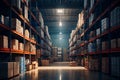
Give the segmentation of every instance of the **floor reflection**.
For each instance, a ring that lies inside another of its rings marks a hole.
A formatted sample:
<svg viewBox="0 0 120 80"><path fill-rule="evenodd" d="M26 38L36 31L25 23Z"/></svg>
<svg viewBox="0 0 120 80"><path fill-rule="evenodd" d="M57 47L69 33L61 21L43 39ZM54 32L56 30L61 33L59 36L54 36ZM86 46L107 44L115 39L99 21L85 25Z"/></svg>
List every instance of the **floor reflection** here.
<svg viewBox="0 0 120 80"><path fill-rule="evenodd" d="M43 69L39 68L40 69L33 70L26 73L22 75L16 77L11 80L119 80L119 79L111 77L107 75L98 73L99 72L91 72L87 70L83 69L80 69L83 67L81 67L78 69L73 69L76 67L68 67L68 69L64 69L63 67L63 69L59 69L58 67L58 70L55 66L55 69L53 66L53 69L45 69L47 70ZM46 66L45 68L47 68ZM72 69L69 69L70 68Z"/></svg>

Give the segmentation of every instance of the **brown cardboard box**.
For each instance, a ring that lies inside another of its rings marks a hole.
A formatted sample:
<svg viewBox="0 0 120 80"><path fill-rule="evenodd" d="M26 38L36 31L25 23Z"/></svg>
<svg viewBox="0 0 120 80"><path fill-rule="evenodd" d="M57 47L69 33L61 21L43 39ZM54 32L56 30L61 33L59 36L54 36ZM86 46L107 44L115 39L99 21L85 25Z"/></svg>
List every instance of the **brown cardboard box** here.
<svg viewBox="0 0 120 80"><path fill-rule="evenodd" d="M28 43L27 41L24 46L25 47L25 51L29 51L30 45L29 41Z"/></svg>
<svg viewBox="0 0 120 80"><path fill-rule="evenodd" d="M13 62L13 74L14 76L19 75L19 62Z"/></svg>
<svg viewBox="0 0 120 80"><path fill-rule="evenodd" d="M19 50L24 50L24 46L23 43L19 43Z"/></svg>
<svg viewBox="0 0 120 80"><path fill-rule="evenodd" d="M48 66L49 64L49 60L41 60L42 64L42 66Z"/></svg>
<svg viewBox="0 0 120 80"><path fill-rule="evenodd" d="M18 46L19 42L17 39L13 39L12 42L12 49L18 50Z"/></svg>
<svg viewBox="0 0 120 80"><path fill-rule="evenodd" d="M25 36L29 38L29 30L27 28L25 31Z"/></svg>
<svg viewBox="0 0 120 80"><path fill-rule="evenodd" d="M0 35L0 48L8 48L8 37L4 35Z"/></svg>
<svg viewBox="0 0 120 80"><path fill-rule="evenodd" d="M32 70L32 64L30 64L26 65L27 72L28 71Z"/></svg>
<svg viewBox="0 0 120 80"><path fill-rule="evenodd" d="M0 79L4 79L13 77L13 62L4 62L0 63Z"/></svg>

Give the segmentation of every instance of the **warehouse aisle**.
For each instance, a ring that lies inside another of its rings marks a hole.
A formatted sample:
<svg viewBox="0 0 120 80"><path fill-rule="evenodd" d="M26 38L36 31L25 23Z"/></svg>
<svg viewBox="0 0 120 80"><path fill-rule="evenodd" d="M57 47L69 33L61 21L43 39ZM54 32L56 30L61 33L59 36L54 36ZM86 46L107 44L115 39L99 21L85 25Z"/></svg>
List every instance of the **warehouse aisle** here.
<svg viewBox="0 0 120 80"><path fill-rule="evenodd" d="M50 66L46 67L48 66L44 67L46 66L42 67L44 66L38 68L38 69L30 71L24 74L14 78L14 79L11 80L120 80L106 75L105 74L101 74L97 72L91 72L87 70L83 67L78 67L62 66L56 66L56 64L64 64L66 63L62 63L58 62L60 63L55 63L54 62L55 66Z"/></svg>

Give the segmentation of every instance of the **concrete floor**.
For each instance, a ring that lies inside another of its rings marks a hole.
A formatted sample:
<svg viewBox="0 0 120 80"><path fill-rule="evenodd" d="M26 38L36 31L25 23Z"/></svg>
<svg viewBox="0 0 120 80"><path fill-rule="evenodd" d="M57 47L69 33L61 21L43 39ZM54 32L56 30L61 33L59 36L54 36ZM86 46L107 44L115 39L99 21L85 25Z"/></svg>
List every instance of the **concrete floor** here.
<svg viewBox="0 0 120 80"><path fill-rule="evenodd" d="M30 71L26 73L16 77L10 80L120 80L120 79L108 76L108 75L103 74L96 72L92 72L87 70L83 67L72 67L68 66L68 63L66 62L62 63L64 62L60 63L59 61L59 63L55 63L50 66L39 67L38 69Z"/></svg>

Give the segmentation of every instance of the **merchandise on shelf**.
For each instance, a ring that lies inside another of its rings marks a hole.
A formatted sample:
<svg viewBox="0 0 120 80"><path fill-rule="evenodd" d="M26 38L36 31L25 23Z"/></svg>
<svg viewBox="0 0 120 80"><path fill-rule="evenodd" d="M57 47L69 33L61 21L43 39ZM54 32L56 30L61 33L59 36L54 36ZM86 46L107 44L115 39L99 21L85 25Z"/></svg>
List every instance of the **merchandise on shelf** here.
<svg viewBox="0 0 120 80"><path fill-rule="evenodd" d="M99 66L98 59L90 59L89 62L89 70L98 71L99 70Z"/></svg>
<svg viewBox="0 0 120 80"><path fill-rule="evenodd" d="M102 60L102 72L105 73L109 73L109 58L107 57L103 57Z"/></svg>
<svg viewBox="0 0 120 80"><path fill-rule="evenodd" d="M117 46L116 41L117 43L116 39L112 39L111 42L111 48L117 48Z"/></svg>
<svg viewBox="0 0 120 80"><path fill-rule="evenodd" d="M100 52L100 39L96 39L96 44L97 48L96 46L98 52L99 50Z"/></svg>
<svg viewBox="0 0 120 80"><path fill-rule="evenodd" d="M25 37L29 38L30 34L28 29L25 29Z"/></svg>
<svg viewBox="0 0 120 80"><path fill-rule="evenodd" d="M44 33L42 29L41 32L41 37L44 38Z"/></svg>
<svg viewBox="0 0 120 80"><path fill-rule="evenodd" d="M35 36L33 35L31 35L31 39L34 40L35 40Z"/></svg>
<svg viewBox="0 0 120 80"><path fill-rule="evenodd" d="M4 24L7 26L9 26L9 17L5 16L4 19Z"/></svg>
<svg viewBox="0 0 120 80"><path fill-rule="evenodd" d="M8 37L4 35L0 35L0 48L8 48Z"/></svg>
<svg viewBox="0 0 120 80"><path fill-rule="evenodd" d="M91 14L89 18L89 25L91 25L94 19L94 14Z"/></svg>
<svg viewBox="0 0 120 80"><path fill-rule="evenodd" d="M109 18L105 18L101 20L101 31L104 32L109 28Z"/></svg>
<svg viewBox="0 0 120 80"><path fill-rule="evenodd" d="M26 64L26 70L28 71L32 70L32 64L28 64L27 66Z"/></svg>
<svg viewBox="0 0 120 80"><path fill-rule="evenodd" d="M24 50L24 44L23 43L19 43L19 48L18 49L20 50Z"/></svg>
<svg viewBox="0 0 120 80"><path fill-rule="evenodd" d="M96 48L95 47L95 43L89 43L88 46L88 52L95 52Z"/></svg>
<svg viewBox="0 0 120 80"><path fill-rule="evenodd" d="M20 9L21 9L21 0L11 0L11 4L12 6L17 8Z"/></svg>
<svg viewBox="0 0 120 80"><path fill-rule="evenodd" d="M111 57L111 75L114 76L120 77L120 57Z"/></svg>
<svg viewBox="0 0 120 80"><path fill-rule="evenodd" d="M110 20L110 26L112 27L120 25L120 7L117 7L111 11Z"/></svg>
<svg viewBox="0 0 120 80"><path fill-rule="evenodd" d="M11 44L12 49L18 50L19 41L17 39L13 39L12 42L12 46Z"/></svg>
<svg viewBox="0 0 120 80"><path fill-rule="evenodd" d="M31 51L29 50L30 48L30 43L28 42L26 42L24 46L25 47L25 51Z"/></svg>
<svg viewBox="0 0 120 80"><path fill-rule="evenodd" d="M96 31L96 34L97 36L100 35L100 29L99 27Z"/></svg>
<svg viewBox="0 0 120 80"><path fill-rule="evenodd" d="M0 23L4 24L4 16L2 15L0 15Z"/></svg>
<svg viewBox="0 0 120 80"><path fill-rule="evenodd" d="M19 75L19 62L13 62L13 74L14 76Z"/></svg>
<svg viewBox="0 0 120 80"><path fill-rule="evenodd" d="M107 41L103 41L105 42L102 42L102 50L107 50L109 45Z"/></svg>
<svg viewBox="0 0 120 80"><path fill-rule="evenodd" d="M11 28L14 30L15 30L23 35L23 27L21 25L21 21L16 18L12 18Z"/></svg>
<svg viewBox="0 0 120 80"><path fill-rule="evenodd" d="M0 62L0 79L3 80L4 79L13 77L13 62Z"/></svg>
<svg viewBox="0 0 120 80"><path fill-rule="evenodd" d="M37 58L40 58L41 54L41 50L39 49L36 50L37 56L36 54Z"/></svg>
<svg viewBox="0 0 120 80"><path fill-rule="evenodd" d="M28 20L28 11L27 6L24 6L23 10L23 14L26 19Z"/></svg>
<svg viewBox="0 0 120 80"><path fill-rule="evenodd" d="M78 19L77 28L80 29L80 28L84 22L83 15L84 17L84 12L82 10L81 13L79 15Z"/></svg>
<svg viewBox="0 0 120 80"><path fill-rule="evenodd" d="M120 48L120 38L118 38L117 41L117 47Z"/></svg>
<svg viewBox="0 0 120 80"><path fill-rule="evenodd" d="M32 44L31 43L30 51L36 54L36 46Z"/></svg>

